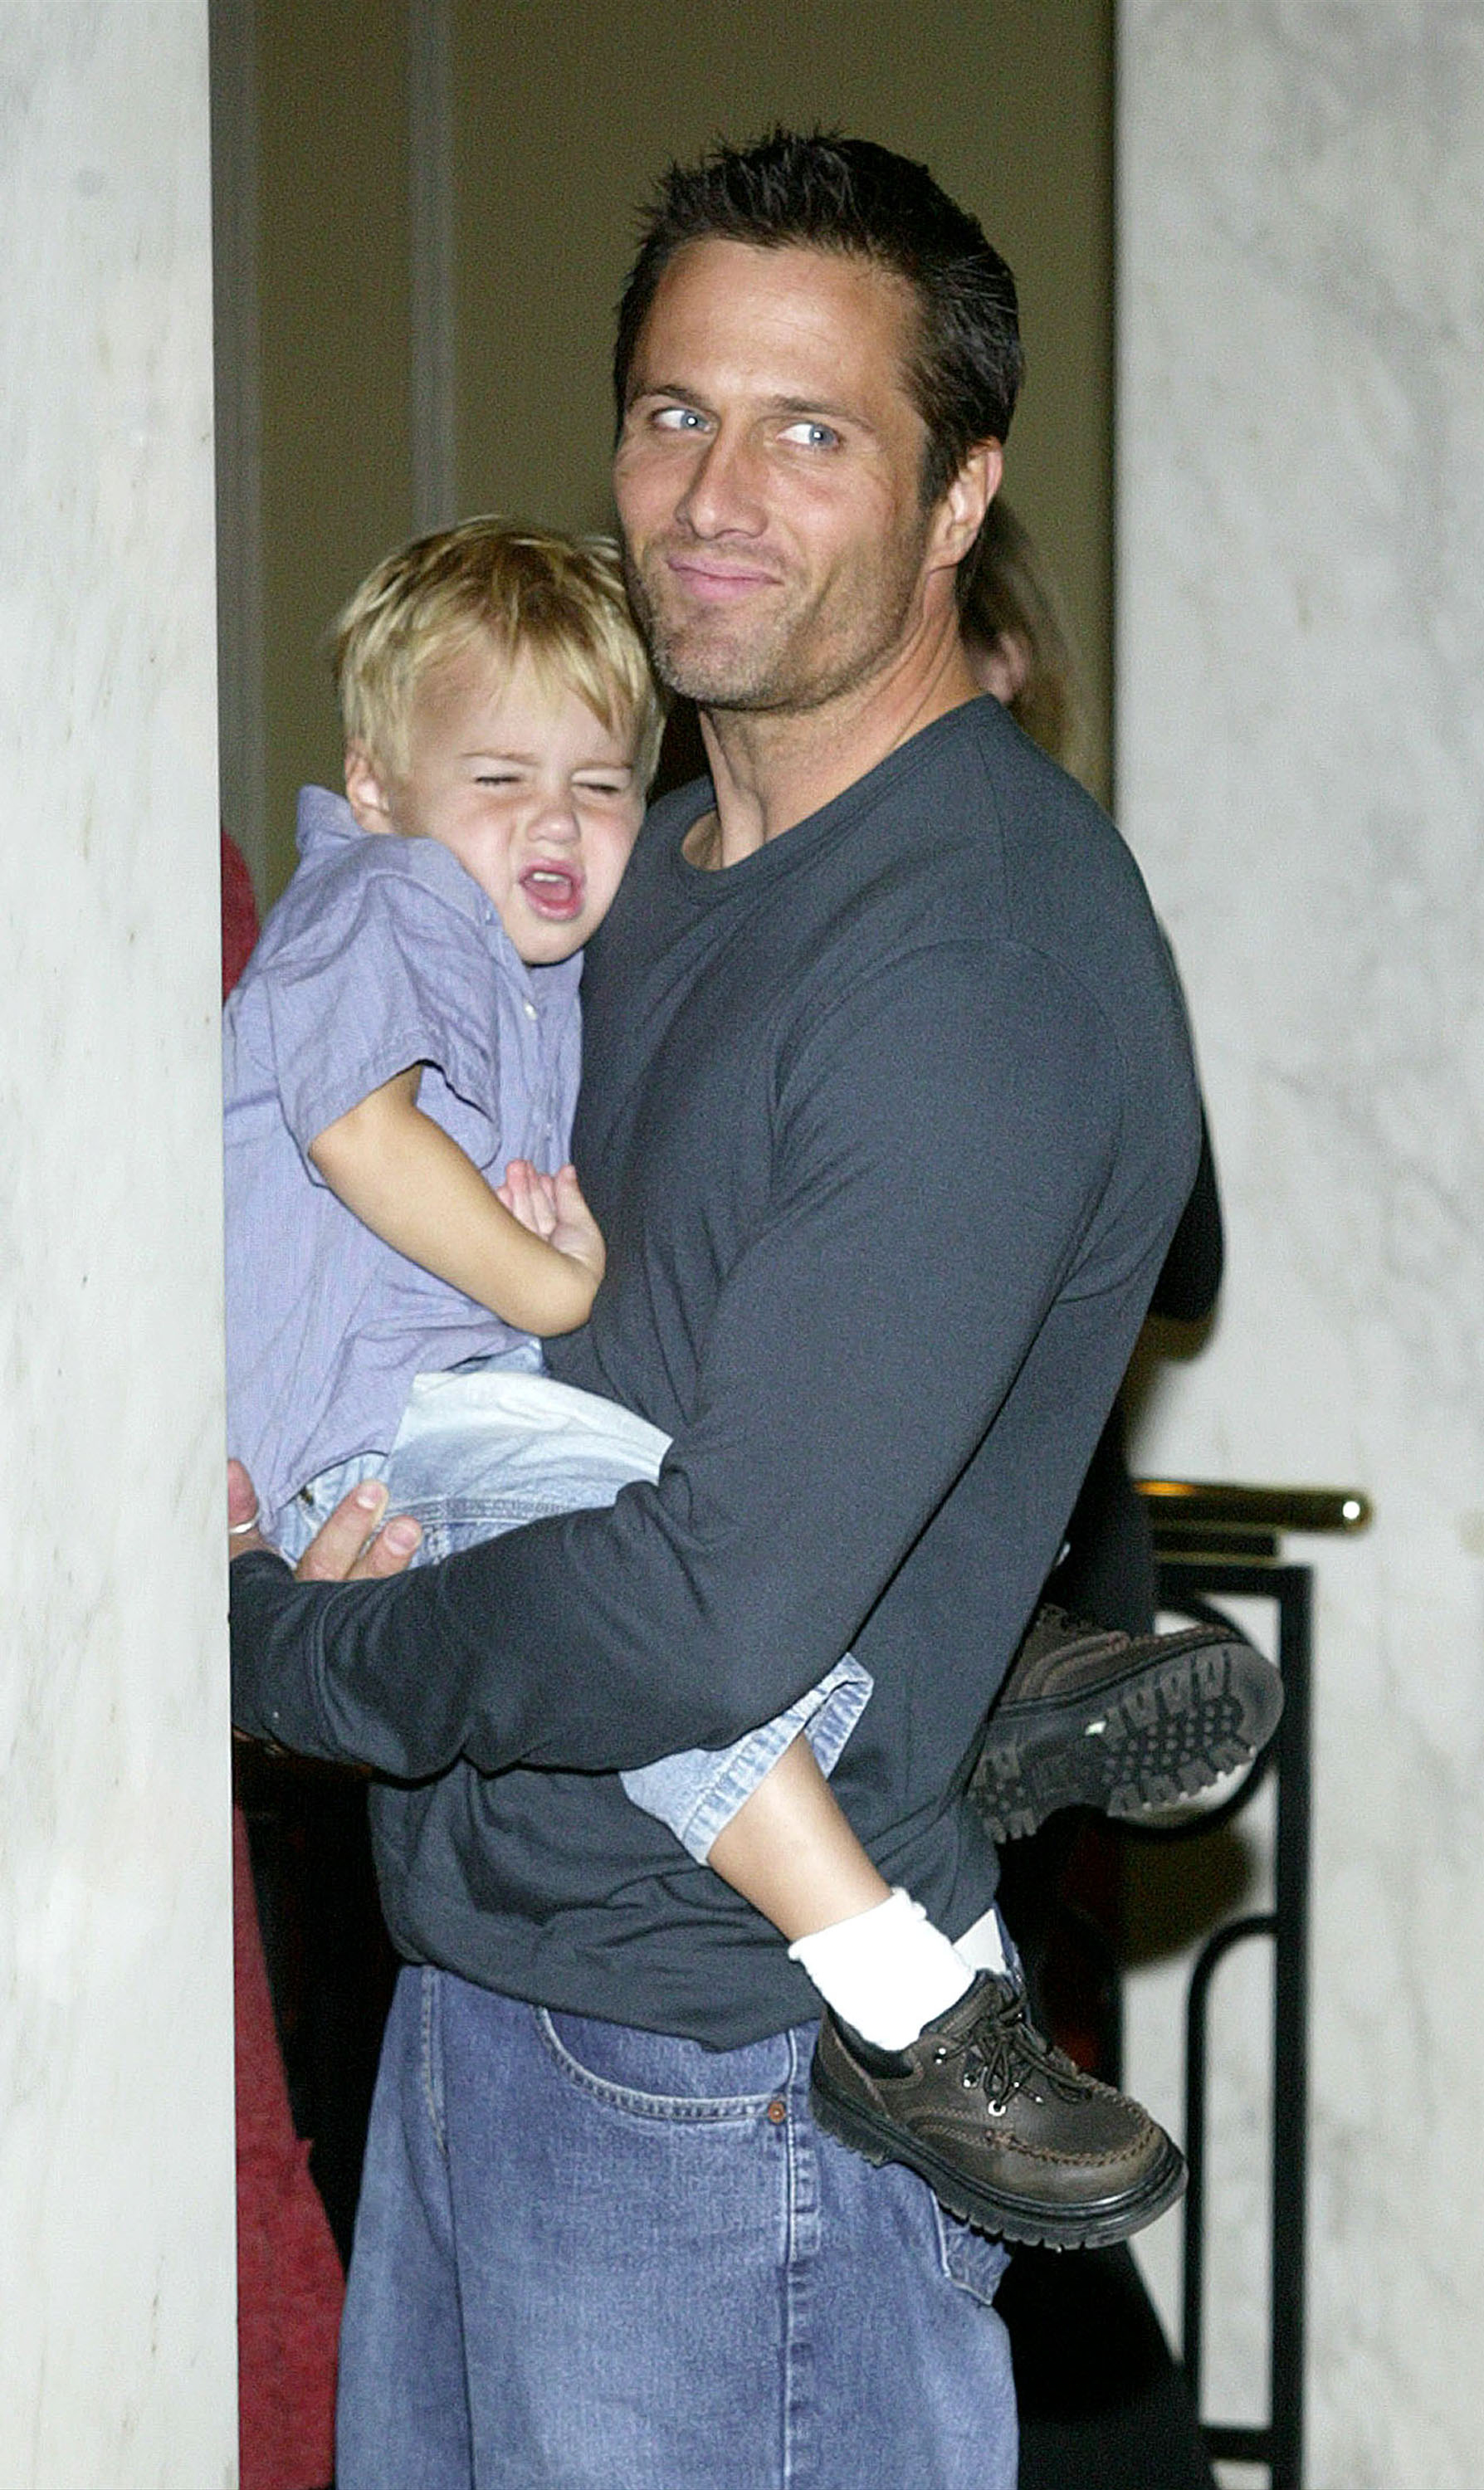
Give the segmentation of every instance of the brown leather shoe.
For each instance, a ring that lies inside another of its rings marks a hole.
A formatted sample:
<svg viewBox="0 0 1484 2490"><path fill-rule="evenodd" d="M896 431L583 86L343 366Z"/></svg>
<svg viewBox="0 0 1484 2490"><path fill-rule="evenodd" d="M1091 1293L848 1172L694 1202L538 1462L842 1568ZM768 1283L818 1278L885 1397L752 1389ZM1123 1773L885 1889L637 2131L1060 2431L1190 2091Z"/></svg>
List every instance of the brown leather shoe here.
<svg viewBox="0 0 1484 2490"><path fill-rule="evenodd" d="M898 2161L920 2175L950 2213L996 2237L1053 2248L1100 2246L1123 2240L1156 2218L1183 2192L1186 2167L1178 2149L1139 2104L1085 2074L1039 2034L1028 2019L1024 1992L1013 1980L987 1972L905 2052L877 2051L827 2012L810 2073L813 2109L820 2125L875 2162Z"/></svg>
<svg viewBox="0 0 1484 2490"><path fill-rule="evenodd" d="M972 1783L973 1799L997 1843L1032 1833L1062 1808L1080 1804L1120 1818L1178 1804L1253 1759L1275 1730L1284 1701L1280 1672L1235 1627L1197 1624L1171 1635L1135 1636L1085 1623L1049 1605L1038 1610L992 1711Z"/></svg>

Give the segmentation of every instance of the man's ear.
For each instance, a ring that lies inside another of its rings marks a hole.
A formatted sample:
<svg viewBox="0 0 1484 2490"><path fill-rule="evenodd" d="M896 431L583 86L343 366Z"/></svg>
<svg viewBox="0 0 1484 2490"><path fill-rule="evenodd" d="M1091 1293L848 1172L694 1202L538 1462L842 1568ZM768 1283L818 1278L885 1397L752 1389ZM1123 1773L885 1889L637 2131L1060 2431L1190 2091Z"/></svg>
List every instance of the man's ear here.
<svg viewBox="0 0 1484 2490"><path fill-rule="evenodd" d="M344 779L347 801L358 824L364 831L393 832L395 826L386 782L369 753L362 743L352 741L345 750Z"/></svg>
<svg viewBox="0 0 1484 2490"><path fill-rule="evenodd" d="M989 507L1002 481L1004 462L1003 448L998 441L990 440L975 446L947 488L935 513L931 566L956 566L974 546Z"/></svg>

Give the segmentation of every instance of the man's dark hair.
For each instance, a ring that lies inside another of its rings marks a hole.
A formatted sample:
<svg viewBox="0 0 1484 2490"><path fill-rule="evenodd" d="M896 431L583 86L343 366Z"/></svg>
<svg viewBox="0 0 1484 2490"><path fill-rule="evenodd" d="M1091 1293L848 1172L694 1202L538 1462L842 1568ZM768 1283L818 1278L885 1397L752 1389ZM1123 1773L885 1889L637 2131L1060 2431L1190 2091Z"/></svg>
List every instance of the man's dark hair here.
<svg viewBox="0 0 1484 2490"><path fill-rule="evenodd" d="M818 131L805 135L780 128L746 149L720 144L693 166L672 165L656 186L640 247L620 305L613 372L620 423L626 411L632 356L661 276L672 258L689 243L727 239L759 247L801 246L862 257L907 281L917 303L917 334L908 362L907 381L928 435L922 492L929 507L941 498L975 444L1007 435L1023 370L1014 279L975 220L946 196L925 167L871 142Z"/></svg>

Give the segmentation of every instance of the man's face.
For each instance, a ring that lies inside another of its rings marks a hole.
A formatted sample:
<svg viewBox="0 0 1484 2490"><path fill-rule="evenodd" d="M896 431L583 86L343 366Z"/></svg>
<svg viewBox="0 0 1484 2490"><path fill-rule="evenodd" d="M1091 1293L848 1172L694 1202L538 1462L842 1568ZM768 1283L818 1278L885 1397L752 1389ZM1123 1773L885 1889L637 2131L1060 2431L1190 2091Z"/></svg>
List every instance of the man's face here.
<svg viewBox="0 0 1484 2490"><path fill-rule="evenodd" d="M572 689L543 680L524 654L511 665L494 649L478 643L426 676L417 688L410 716L408 767L400 775L382 774L357 745L346 755L347 795L362 827L432 838L447 847L493 903L518 956L529 965L549 965L569 957L593 934L613 901L645 809L632 733L608 729Z"/></svg>
<svg viewBox="0 0 1484 2490"><path fill-rule="evenodd" d="M926 432L909 394L905 368L916 306L906 283L859 257L713 240L686 246L665 270L638 341L614 472L631 593L663 680L711 709L811 710L884 670L917 620L929 571L932 518L920 500Z"/></svg>

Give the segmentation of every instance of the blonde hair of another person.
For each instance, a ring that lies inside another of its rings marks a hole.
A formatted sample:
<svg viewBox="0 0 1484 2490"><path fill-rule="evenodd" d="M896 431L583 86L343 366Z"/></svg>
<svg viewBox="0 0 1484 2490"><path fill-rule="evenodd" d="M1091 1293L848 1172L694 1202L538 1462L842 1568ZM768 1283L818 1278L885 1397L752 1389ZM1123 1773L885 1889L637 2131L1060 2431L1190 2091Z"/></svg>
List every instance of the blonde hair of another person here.
<svg viewBox="0 0 1484 2490"><path fill-rule="evenodd" d="M970 663L982 688L1001 700L1020 727L1054 759L1076 775L1083 764L1085 724L1075 664L1058 593L1029 532L1001 496L990 507L976 544L963 565L960 586L960 622Z"/></svg>
<svg viewBox="0 0 1484 2490"><path fill-rule="evenodd" d="M627 601L618 550L607 537L573 538L485 514L416 538L380 562L347 602L334 623L334 672L345 741L360 745L389 773L400 777L408 766L411 711L422 681L481 640L510 662L526 658L544 687L571 691L616 736L634 734L638 781L646 788L654 774L664 720L660 696Z"/></svg>

